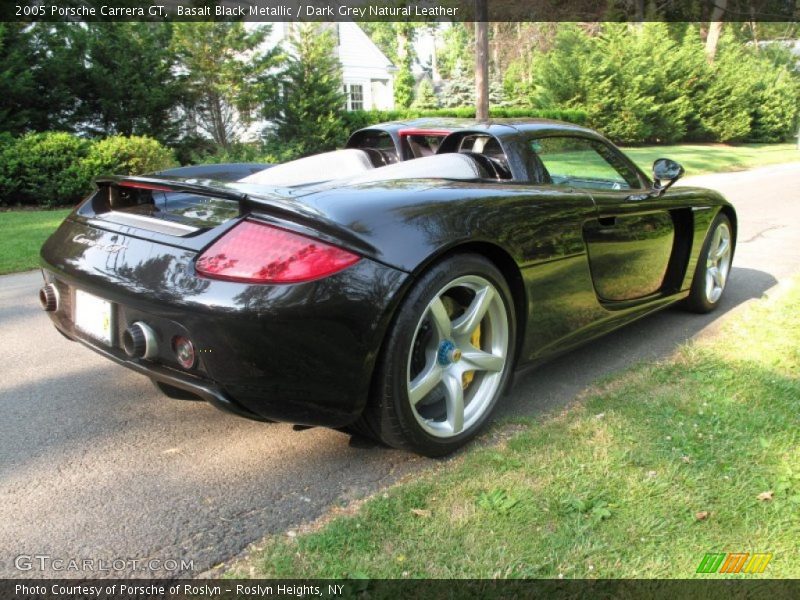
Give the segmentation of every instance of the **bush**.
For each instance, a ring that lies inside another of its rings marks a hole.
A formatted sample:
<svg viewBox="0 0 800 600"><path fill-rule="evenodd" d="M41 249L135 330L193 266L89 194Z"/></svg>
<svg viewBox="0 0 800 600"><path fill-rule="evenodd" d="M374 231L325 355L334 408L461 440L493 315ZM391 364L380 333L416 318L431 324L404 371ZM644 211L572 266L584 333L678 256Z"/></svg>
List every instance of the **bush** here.
<svg viewBox="0 0 800 600"><path fill-rule="evenodd" d="M0 152L0 203L5 204L39 205L45 207L74 204L91 189L91 181L82 164L89 151L90 143L71 134L59 132L30 133L9 143L7 137Z"/></svg>
<svg viewBox="0 0 800 600"><path fill-rule="evenodd" d="M793 137L796 131L795 123L798 113L798 106L797 99L800 94L800 87L786 72L776 74L768 70L762 70L756 86L756 93L759 100L755 105L750 136L750 140L760 142L778 142L785 141Z"/></svg>
<svg viewBox="0 0 800 600"><path fill-rule="evenodd" d="M475 119L475 107L463 107L461 108L446 108L431 110L414 109L383 111L374 110L368 111L353 111L343 113L342 118L348 133L378 123L420 118L452 118ZM561 120L581 125L586 123L586 111L579 109L542 109L507 107L490 108L490 118L539 118Z"/></svg>
<svg viewBox="0 0 800 600"><path fill-rule="evenodd" d="M0 205L35 205L49 207L74 204L91 191L93 178L103 174L142 174L177 165L173 153L151 138L113 136L93 143L68 133L58 132L32 133L15 139L6 135L0 137Z"/></svg>
<svg viewBox="0 0 800 600"><path fill-rule="evenodd" d="M336 40L329 30L317 24L305 23L294 30L290 43L290 50L285 69L279 75L281 94L265 107L264 117L273 121L274 129L265 136L268 146L276 146L285 151L288 158L296 158L334 149L344 144L344 129L341 117L345 100L341 75L341 68L335 53Z"/></svg>
<svg viewBox="0 0 800 600"><path fill-rule="evenodd" d="M88 177L92 179L100 175L139 175L178 166L173 151L164 147L157 141L149 137L137 136L112 136L95 142L90 148L88 154L82 163Z"/></svg>

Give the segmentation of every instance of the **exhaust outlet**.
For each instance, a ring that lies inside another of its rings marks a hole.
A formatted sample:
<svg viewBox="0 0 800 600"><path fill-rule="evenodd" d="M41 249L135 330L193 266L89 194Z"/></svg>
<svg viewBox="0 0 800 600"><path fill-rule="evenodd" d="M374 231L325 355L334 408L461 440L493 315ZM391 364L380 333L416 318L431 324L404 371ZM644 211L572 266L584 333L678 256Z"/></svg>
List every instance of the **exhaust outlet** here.
<svg viewBox="0 0 800 600"><path fill-rule="evenodd" d="M122 345L125 352L130 358L139 358L150 359L155 357L158 351L155 333L148 325L142 322L135 322L126 329L122 335Z"/></svg>
<svg viewBox="0 0 800 600"><path fill-rule="evenodd" d="M43 310L47 312L53 312L57 310L59 306L59 294L57 288L51 283L49 283L40 289L39 294L39 301Z"/></svg>

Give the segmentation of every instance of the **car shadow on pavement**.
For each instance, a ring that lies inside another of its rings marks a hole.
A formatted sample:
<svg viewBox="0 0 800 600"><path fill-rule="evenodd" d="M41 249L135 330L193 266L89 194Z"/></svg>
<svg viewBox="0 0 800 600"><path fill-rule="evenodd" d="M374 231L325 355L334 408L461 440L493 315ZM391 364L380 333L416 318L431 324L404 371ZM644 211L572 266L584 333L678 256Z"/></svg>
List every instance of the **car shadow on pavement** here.
<svg viewBox="0 0 800 600"><path fill-rule="evenodd" d="M143 378L117 366L103 363L102 367L88 368L82 372L24 382L11 388L0 389L0 399L5 398L10 411L4 428L10 446L25 450L10 452L0 463L0 472L47 456L65 446L75 447L77 439L132 440L151 438L158 429L167 437L183 439L199 435L209 441L228 436L271 436L274 425L254 422L220 412L202 403L168 399L162 396ZM519 376L499 406L495 418L538 415L567 405L578 394L598 379L643 361L660 360L670 355L679 346L702 332L712 329L726 314L752 299L760 297L777 282L771 274L752 269L734 268L729 286L720 306L712 313L700 315L673 308L653 314L550 361L547 365ZM355 454L397 452L388 448L323 429L325 441L318 450L320 459L340 444L352 460ZM280 437L296 435L299 443L306 434L302 431L292 432L280 426ZM11 424L22 417L28 421L28 427L16 428ZM73 344L59 338L58 344ZM22 409L26 414L12 414Z"/></svg>
<svg viewBox="0 0 800 600"><path fill-rule="evenodd" d="M621 371L643 361L657 361L668 357L682 344L702 334L711 334L727 315L748 301L762 297L778 281L770 274L760 270L733 267L725 294L716 310L707 314L696 314L675 307L650 315L548 362L545 366L519 375L499 407L495 417L535 416L567 406L572 399L599 378Z"/></svg>

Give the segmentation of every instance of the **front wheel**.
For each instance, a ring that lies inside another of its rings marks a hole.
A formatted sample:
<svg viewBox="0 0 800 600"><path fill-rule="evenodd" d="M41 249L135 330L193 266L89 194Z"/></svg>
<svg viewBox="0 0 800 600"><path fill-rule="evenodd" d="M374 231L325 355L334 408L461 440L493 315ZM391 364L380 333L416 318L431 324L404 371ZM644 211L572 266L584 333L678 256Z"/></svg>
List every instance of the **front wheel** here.
<svg viewBox="0 0 800 600"><path fill-rule="evenodd" d="M515 344L516 322L511 294L502 274L491 262L481 256L464 254L452 257L437 264L421 277L402 304L387 336L376 376L373 397L363 419L367 428L388 445L411 450L429 456L440 456L452 452L477 434L487 421L508 380L512 367Z"/></svg>
<svg viewBox="0 0 800 600"><path fill-rule="evenodd" d="M692 283L690 294L683 304L689 310L700 313L706 313L715 309L721 299L729 278L732 261L734 242L730 220L721 212L714 220L709 230L709 234L701 250Z"/></svg>

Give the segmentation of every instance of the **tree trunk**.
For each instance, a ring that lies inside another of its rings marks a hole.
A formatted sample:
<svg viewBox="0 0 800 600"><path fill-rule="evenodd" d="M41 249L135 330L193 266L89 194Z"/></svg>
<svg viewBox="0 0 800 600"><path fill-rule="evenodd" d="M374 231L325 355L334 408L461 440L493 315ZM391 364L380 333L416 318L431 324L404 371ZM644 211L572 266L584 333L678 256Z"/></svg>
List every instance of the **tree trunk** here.
<svg viewBox="0 0 800 600"><path fill-rule="evenodd" d="M713 62L715 58L718 44L723 24L722 19L727 7L727 0L717 0L712 11L706 43L705 49L706 57L709 63Z"/></svg>
<svg viewBox="0 0 800 600"><path fill-rule="evenodd" d="M639 22L643 22L645 14L645 0L634 0L634 21Z"/></svg>
<svg viewBox="0 0 800 600"><path fill-rule="evenodd" d="M476 97L476 117L479 121L488 119L489 104L488 91L488 29L487 0L475 0L475 10L476 14L475 31L475 75Z"/></svg>
<svg viewBox="0 0 800 600"><path fill-rule="evenodd" d="M432 82L438 83L441 79L438 67L438 58L437 39L437 35L435 31L431 33L432 39L431 63L432 75Z"/></svg>

